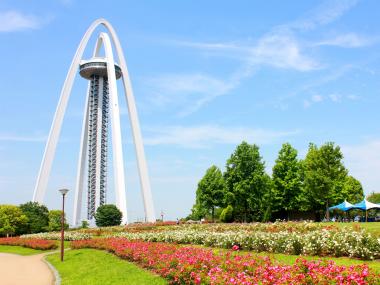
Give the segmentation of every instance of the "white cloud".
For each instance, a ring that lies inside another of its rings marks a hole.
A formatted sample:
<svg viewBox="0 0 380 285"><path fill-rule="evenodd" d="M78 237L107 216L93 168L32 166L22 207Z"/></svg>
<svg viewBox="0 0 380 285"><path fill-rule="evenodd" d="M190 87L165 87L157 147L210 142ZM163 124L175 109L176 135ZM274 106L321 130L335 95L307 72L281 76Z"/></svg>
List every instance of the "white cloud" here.
<svg viewBox="0 0 380 285"><path fill-rule="evenodd" d="M153 104L160 107L169 105L181 105L181 111L179 111L179 115L183 116L191 114L210 101L219 96L226 94L238 84L235 78L232 78L224 81L211 76L199 73L194 74L167 74L148 80L147 83L154 92L151 95L150 99Z"/></svg>
<svg viewBox="0 0 380 285"><path fill-rule="evenodd" d="M348 95L347 98L351 100L355 100L353 101L358 100L360 99L360 96L356 95Z"/></svg>
<svg viewBox="0 0 380 285"><path fill-rule="evenodd" d="M23 30L30 29L36 29L40 27L41 25L41 20L36 17L37 16L24 14L18 11L7 11L3 12L0 12L0 32L10 32Z"/></svg>
<svg viewBox="0 0 380 285"><path fill-rule="evenodd" d="M370 39L353 33L349 33L349 34L340 35L333 38L321 41L315 44L317 45L324 46L336 46L346 48L353 48L362 47L370 45L374 42L374 39Z"/></svg>
<svg viewBox="0 0 380 285"><path fill-rule="evenodd" d="M228 93L239 86L242 80L252 76L257 69L263 66L281 69L294 70L301 72L308 72L324 67L309 53L310 45L300 42L297 38L297 32L315 29L322 25L328 24L338 19L356 4L357 0L343 0L341 1L326 1L305 17L298 20L275 27L255 41L243 42L213 42L170 41L168 43L198 49L210 55L227 57L236 59L241 62L241 67L225 80L218 79L212 76L195 74L170 76L170 80L166 80L164 84L157 80L157 87L153 86L153 90L161 90L153 96L153 103L164 106L174 98L178 102L182 100L185 108L180 115L188 115L198 110L204 105L217 97ZM349 34L336 39L319 43L319 45L325 44L346 45L357 46L365 43L363 38ZM313 101L304 100L304 106L308 108ZM174 94L175 90L181 99L167 94ZM282 102L276 102L277 106L288 106ZM184 96L182 92L195 95L193 96ZM183 100L187 97L189 101Z"/></svg>
<svg viewBox="0 0 380 285"><path fill-rule="evenodd" d="M261 38L256 46L252 48L250 57L248 60L253 64L269 65L273 67L288 69L293 69L299 71L310 71L319 68L319 64L311 58L305 55L296 39L292 36L280 34L272 34Z"/></svg>
<svg viewBox="0 0 380 285"><path fill-rule="evenodd" d="M318 103L323 101L323 97L320 95L314 95L311 97L311 101L315 103Z"/></svg>
<svg viewBox="0 0 380 285"><path fill-rule="evenodd" d="M373 191L378 192L380 191L380 177L379 173L380 165L380 139L375 139L358 145L350 145L342 146L342 151L345 157L345 163L351 174L362 182L364 189L367 194Z"/></svg>
<svg viewBox="0 0 380 285"><path fill-rule="evenodd" d="M341 102L342 98L342 95L340 94L330 94L329 97L331 100L331 101L336 102Z"/></svg>
<svg viewBox="0 0 380 285"><path fill-rule="evenodd" d="M260 129L256 129L243 127L224 127L213 125L203 125L199 126L175 126L159 127L147 129L150 134L145 136L144 143L148 145L175 145L187 148L198 148L209 147L215 144L237 144L244 140L253 143L262 144L266 144L274 142L285 137L296 135L299 131L276 131Z"/></svg>
<svg viewBox="0 0 380 285"><path fill-rule="evenodd" d="M313 95L308 99L304 100L304 107L307 108L315 104L324 102L340 103L344 101L350 100L353 101L358 100L360 97L356 95L344 95L336 93L331 93L333 94L323 95Z"/></svg>
<svg viewBox="0 0 380 285"><path fill-rule="evenodd" d="M262 37L256 44L250 45L243 45L227 43L208 43L174 42L177 44L203 50L214 51L218 54L220 54L239 59L242 63L242 67L237 70L224 80L208 75L199 73L191 74L172 74L160 76L156 78L148 80L148 83L154 92L150 99L151 103L160 106L165 106L170 103L177 102L177 104L182 104L181 116L189 115L217 97L227 94L232 90L238 87L243 79L250 77L259 66L268 66L276 68L296 70L304 72L319 68L319 64L314 60L303 54L301 47L295 39L288 35L282 35L272 34Z"/></svg>
<svg viewBox="0 0 380 285"><path fill-rule="evenodd" d="M34 135L36 136L27 136L8 134L0 134L0 141L7 142L45 142L46 140L46 136Z"/></svg>
<svg viewBox="0 0 380 285"><path fill-rule="evenodd" d="M287 24L280 26L283 28L297 30L311 30L316 28L322 25L328 24L340 18L347 12L357 4L358 0L327 0L329 1L324 1L321 5L309 13L304 17L300 19Z"/></svg>

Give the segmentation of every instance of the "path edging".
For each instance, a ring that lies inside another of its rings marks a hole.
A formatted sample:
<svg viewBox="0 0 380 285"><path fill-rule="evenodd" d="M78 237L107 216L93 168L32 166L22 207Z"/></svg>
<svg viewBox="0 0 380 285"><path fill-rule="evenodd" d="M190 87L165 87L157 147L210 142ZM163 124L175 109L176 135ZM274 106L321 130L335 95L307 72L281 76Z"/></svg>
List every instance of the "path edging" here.
<svg viewBox="0 0 380 285"><path fill-rule="evenodd" d="M56 251L54 252L48 253L44 255L42 259L47 265L54 275L54 280L55 278L54 285L60 285L61 283L61 278L58 271L57 270L50 262L46 260L46 256L56 253L58 252Z"/></svg>

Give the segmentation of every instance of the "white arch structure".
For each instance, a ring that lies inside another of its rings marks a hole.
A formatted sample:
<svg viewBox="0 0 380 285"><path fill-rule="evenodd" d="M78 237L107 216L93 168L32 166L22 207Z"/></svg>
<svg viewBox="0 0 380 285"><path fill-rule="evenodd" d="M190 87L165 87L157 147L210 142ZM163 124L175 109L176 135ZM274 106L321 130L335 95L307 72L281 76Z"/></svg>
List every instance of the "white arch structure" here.
<svg viewBox="0 0 380 285"><path fill-rule="evenodd" d="M131 125L137 159L142 194L143 198L146 220L149 222L155 222L155 216L146 160L133 92L126 63L119 39L110 23L104 19L98 19L92 23L84 35L77 49L66 77L50 131L38 176L33 197L33 201L42 203L44 198L52 165L59 137L64 116L76 74L85 49L92 34L98 26L103 25L110 35L119 61L119 64L122 74L123 85L127 103L129 118ZM125 183L121 137L120 124L120 116L118 104L115 68L111 41L107 33L100 33L94 52L94 56L99 55L100 48L104 45L105 54L107 65L107 71L109 86L111 117L112 137L114 172L116 196L116 204L123 214L123 222L127 224L127 211L125 189ZM88 106L86 101L85 111L82 129L80 150L78 162L78 173L76 183L76 190L74 202L73 224L77 226L80 221L84 179L85 164L87 143L87 132Z"/></svg>

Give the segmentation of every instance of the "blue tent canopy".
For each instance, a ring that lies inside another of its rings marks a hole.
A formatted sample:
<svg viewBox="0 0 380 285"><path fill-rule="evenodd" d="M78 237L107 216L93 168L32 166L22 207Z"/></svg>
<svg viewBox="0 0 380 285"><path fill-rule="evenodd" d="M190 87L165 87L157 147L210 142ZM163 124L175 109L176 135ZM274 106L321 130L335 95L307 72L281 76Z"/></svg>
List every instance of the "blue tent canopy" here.
<svg viewBox="0 0 380 285"><path fill-rule="evenodd" d="M353 204L351 209L358 209L366 211L372 209L380 209L380 204L371 203L365 199L364 200L354 205Z"/></svg>
<svg viewBox="0 0 380 285"><path fill-rule="evenodd" d="M345 200L345 201L337 205L330 207L329 210L333 210L335 209L339 210L346 211L350 210L353 206L353 205Z"/></svg>

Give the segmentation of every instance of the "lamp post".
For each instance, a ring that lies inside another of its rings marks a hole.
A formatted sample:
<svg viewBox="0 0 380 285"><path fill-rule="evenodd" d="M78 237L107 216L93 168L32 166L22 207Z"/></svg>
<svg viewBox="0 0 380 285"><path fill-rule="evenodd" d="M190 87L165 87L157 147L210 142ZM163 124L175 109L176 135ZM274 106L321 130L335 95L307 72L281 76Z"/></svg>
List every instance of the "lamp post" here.
<svg viewBox="0 0 380 285"><path fill-rule="evenodd" d="M61 262L63 262L64 252L64 228L65 224L64 222L65 220L64 216L65 214L64 209L65 199L65 195L67 194L69 190L67 189L60 189L59 191L62 195L62 208L61 225Z"/></svg>

